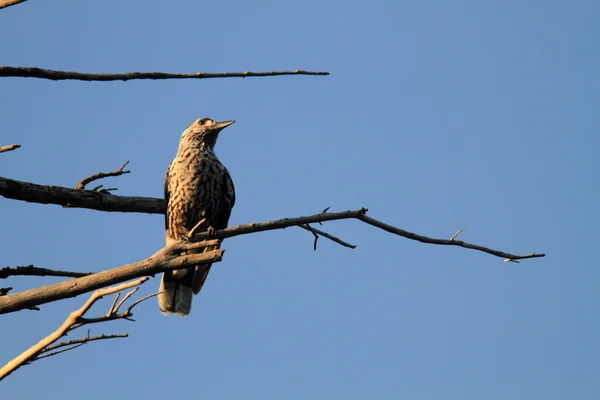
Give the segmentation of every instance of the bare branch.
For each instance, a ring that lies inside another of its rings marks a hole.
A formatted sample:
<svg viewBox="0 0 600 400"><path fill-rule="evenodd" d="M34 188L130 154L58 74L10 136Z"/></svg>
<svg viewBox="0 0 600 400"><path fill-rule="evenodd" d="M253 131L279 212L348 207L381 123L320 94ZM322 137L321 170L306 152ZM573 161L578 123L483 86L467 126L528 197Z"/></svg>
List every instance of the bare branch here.
<svg viewBox="0 0 600 400"><path fill-rule="evenodd" d="M0 369L0 381L24 364L33 360L53 343L65 335L82 317L91 307L95 302L103 297L141 284L148 280L147 276L134 281L123 283L119 285L97 290L95 291L81 308L72 312L60 327L48 336L13 359Z"/></svg>
<svg viewBox="0 0 600 400"><path fill-rule="evenodd" d="M17 144L13 144L11 145L1 146L0 149L0 153L7 152L17 149L21 147L21 145Z"/></svg>
<svg viewBox="0 0 600 400"><path fill-rule="evenodd" d="M317 229L313 227L300 225L298 226L304 229L308 230L315 234L315 233L343 246L349 248L353 249L357 247L356 245L353 245L346 242L326 232ZM315 241L315 250L316 248L316 239Z"/></svg>
<svg viewBox="0 0 600 400"><path fill-rule="evenodd" d="M92 209L101 211L124 212L134 212L156 214L163 214L165 209L164 200L160 199L144 197L131 197L119 196L93 191L72 189L64 187L39 185L0 177L0 196L11 199L43 204L55 204L72 208L81 208Z"/></svg>
<svg viewBox="0 0 600 400"><path fill-rule="evenodd" d="M24 2L28 0L0 0L0 9L15 5Z"/></svg>
<svg viewBox="0 0 600 400"><path fill-rule="evenodd" d="M205 253L180 256L181 251L205 247L210 243L215 244L226 238L258 232L280 229L292 226L344 219L357 219L383 230L409 239L431 244L456 246L484 252L492 255L513 261L522 259L544 257L545 254L532 253L525 255L516 255L457 240L438 239L416 234L384 223L365 215L368 209L363 209L334 213L321 213L309 216L294 218L288 218L272 221L240 225L215 232L213 236L217 240L208 240L210 235L206 232L196 233L192 239L193 243L177 243L169 247L161 249L153 256L143 261L104 271L88 276L0 297L0 314L12 312L58 300L75 296L114 283L122 282L142 276L147 276L168 270L185 268L203 262L217 262L221 260L223 251L219 250Z"/></svg>
<svg viewBox="0 0 600 400"><path fill-rule="evenodd" d="M114 284L145 276L149 276L169 270L186 268L206 262L219 262L222 258L224 250L217 250L196 254L180 255L184 251L218 245L219 240L209 240L196 243L176 243L168 247L161 249L145 260L96 273L91 275L40 287L0 297L0 314L8 313L47 303L54 301L72 297Z"/></svg>
<svg viewBox="0 0 600 400"><path fill-rule="evenodd" d="M5 279L10 276L46 276L65 277L69 277L76 278L91 275L91 272L78 272L55 270L43 268L35 267L32 264L27 266L7 267L0 269L0 279Z"/></svg>
<svg viewBox="0 0 600 400"><path fill-rule="evenodd" d="M39 355L27 363L29 364L35 361L68 351L74 349L83 345L89 342L100 340L112 339L119 338L126 338L130 335L126 334L111 334L107 335L103 334L95 336L90 337L88 333L88 336L82 338L70 340L51 345L47 347L40 351ZM58 351L52 351L64 347L69 347Z"/></svg>
<svg viewBox="0 0 600 400"><path fill-rule="evenodd" d="M480 251L499 257L514 260L532 258L545 257L545 254L539 254L533 253L526 255L515 255L508 253L461 241L453 240L431 238L403 230L384 223L367 216L363 213L356 218L368 224L384 230L391 233L413 240L419 241L423 243L442 245L452 245L470 249Z"/></svg>
<svg viewBox="0 0 600 400"><path fill-rule="evenodd" d="M83 179L77 183L76 188L78 190L85 190L85 186L91 182L100 179L107 177L114 177L130 173L130 170L124 170L125 166L129 165L129 161L126 161L120 168L112 172L105 172L107 173L100 172ZM94 189L99 189L103 186L101 184ZM105 191L109 191L111 189L104 189Z"/></svg>
<svg viewBox="0 0 600 400"><path fill-rule="evenodd" d="M12 77L35 78L53 80L107 81L124 81L144 79L160 80L161 79L200 79L223 78L230 78L237 77L241 78L252 77L262 77L288 75L313 75L324 76L329 75L329 72L318 72L301 70L285 71L257 72L228 72L208 73L204 72L186 73L144 72L110 73L85 73L70 71L64 71L44 69L33 67L24 67L0 66L0 77Z"/></svg>

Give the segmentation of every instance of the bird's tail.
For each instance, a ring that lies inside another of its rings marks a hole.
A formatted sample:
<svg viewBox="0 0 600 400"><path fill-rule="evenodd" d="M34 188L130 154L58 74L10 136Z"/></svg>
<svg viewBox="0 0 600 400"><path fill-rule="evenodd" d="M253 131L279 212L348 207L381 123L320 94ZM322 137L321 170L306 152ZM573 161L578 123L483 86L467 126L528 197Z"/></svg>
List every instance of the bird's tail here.
<svg viewBox="0 0 600 400"><path fill-rule="evenodd" d="M190 280L185 278L181 280L173 276L171 272L165 272L162 276L158 297L158 301L161 313L165 315L173 313L181 317L184 317L189 314L192 306L193 292L190 284Z"/></svg>

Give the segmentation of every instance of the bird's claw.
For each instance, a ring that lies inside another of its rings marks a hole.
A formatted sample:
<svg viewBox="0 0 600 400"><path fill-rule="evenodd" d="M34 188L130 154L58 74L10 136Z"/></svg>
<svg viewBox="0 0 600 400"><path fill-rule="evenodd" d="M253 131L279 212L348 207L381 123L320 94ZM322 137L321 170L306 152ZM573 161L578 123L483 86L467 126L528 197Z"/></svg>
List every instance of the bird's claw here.
<svg viewBox="0 0 600 400"><path fill-rule="evenodd" d="M216 231L214 227L213 226L209 226L206 232L207 232L208 239L214 239L216 234Z"/></svg>

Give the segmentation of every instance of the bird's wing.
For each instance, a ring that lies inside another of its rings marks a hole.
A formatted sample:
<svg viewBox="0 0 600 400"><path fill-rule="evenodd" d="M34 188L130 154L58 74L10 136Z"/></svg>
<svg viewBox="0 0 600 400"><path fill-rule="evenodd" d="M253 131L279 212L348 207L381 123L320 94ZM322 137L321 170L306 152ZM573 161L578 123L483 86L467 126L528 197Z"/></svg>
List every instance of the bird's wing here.
<svg viewBox="0 0 600 400"><path fill-rule="evenodd" d="M232 179L226 168L223 175L224 183L222 186L222 194L221 192L222 200L221 207L217 214L218 224L215 228L218 229L224 229L227 227L231 212L235 202L235 191ZM202 264L196 267L194 276L192 282L192 287L194 294L198 294L204 283L210 270L211 264ZM219 243L215 246L211 247L207 247L202 251L206 252L221 248Z"/></svg>
<svg viewBox="0 0 600 400"><path fill-rule="evenodd" d="M221 225L218 229L222 229L226 228L231 214L232 209L235 203L235 190L233 182L231 177L227 169L225 169L224 177L223 194L223 201L220 213L221 214L219 219Z"/></svg>
<svg viewBox="0 0 600 400"><path fill-rule="evenodd" d="M171 165L170 164L168 169L167 169L164 186L165 211L165 230L168 230L169 213L169 209L168 205L170 196L169 188L170 172Z"/></svg>

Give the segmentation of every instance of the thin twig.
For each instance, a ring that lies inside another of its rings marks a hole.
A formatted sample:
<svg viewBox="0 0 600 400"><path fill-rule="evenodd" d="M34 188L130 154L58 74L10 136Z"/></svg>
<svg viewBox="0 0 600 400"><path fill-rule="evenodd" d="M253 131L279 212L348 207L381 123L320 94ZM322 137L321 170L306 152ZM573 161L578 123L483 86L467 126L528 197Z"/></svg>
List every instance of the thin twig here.
<svg viewBox="0 0 600 400"><path fill-rule="evenodd" d="M309 227L311 228L309 229L302 225L297 225L300 227L307 230L309 230L314 234L315 233L343 246L349 248L353 249L357 247L356 245L353 245L346 242L326 232L317 229L313 227Z"/></svg>
<svg viewBox="0 0 600 400"><path fill-rule="evenodd" d="M1 146L0 149L0 153L12 151L21 147L21 145L17 144L13 144L11 145Z"/></svg>
<svg viewBox="0 0 600 400"><path fill-rule="evenodd" d="M313 250L316 251L317 249L317 244L319 237L319 236L313 228L308 224L303 224L305 225L298 225L301 227L311 232L314 236L314 241Z"/></svg>
<svg viewBox="0 0 600 400"><path fill-rule="evenodd" d="M27 266L7 267L0 269L0 279L4 279L10 276L45 276L66 277L70 277L75 278L87 276L93 274L90 272L79 272L67 271L55 270L43 268L35 267L32 264Z"/></svg>
<svg viewBox="0 0 600 400"><path fill-rule="evenodd" d="M129 165L129 161L126 161L120 168L114 171L110 172L99 172L95 174L83 179L77 183L76 188L78 190L85 190L85 186L91 182L100 179L108 177L114 177L130 173L130 170L124 170L125 166ZM107 192L111 190L118 190L115 188L110 189L103 189L102 192ZM97 190L103 185L99 185L101 186L94 188Z"/></svg>
<svg viewBox="0 0 600 400"><path fill-rule="evenodd" d="M465 230L466 230L466 228L462 228L456 232L449 240L452 241L462 232Z"/></svg>
<svg viewBox="0 0 600 400"><path fill-rule="evenodd" d="M64 71L44 69L33 67L24 67L0 66L0 77L13 77L34 78L54 80L108 81L125 81L143 79L151 79L155 80L164 79L200 79L223 78L230 78L237 77L241 78L254 77L263 77L287 75L315 75L322 76L329 75L329 72L318 72L301 70L285 71L257 72L228 72L208 73L204 72L186 73L144 72L110 73L86 73L71 71Z"/></svg>
<svg viewBox="0 0 600 400"><path fill-rule="evenodd" d="M116 304L119 299L120 295L120 292L117 292L113 301L107 313L107 315L113 314L114 308Z"/></svg>
<svg viewBox="0 0 600 400"><path fill-rule="evenodd" d="M202 218L192 229L188 232L187 237L191 238L192 237L193 237L196 232L207 220L206 218Z"/></svg>
<svg viewBox="0 0 600 400"><path fill-rule="evenodd" d="M123 303L136 292L140 289L139 288L138 286L127 293L123 298L117 305L115 309L114 307L114 313L118 313L119 310ZM111 311L113 311L112 309Z"/></svg>
<svg viewBox="0 0 600 400"><path fill-rule="evenodd" d="M130 335L126 334L112 334L106 335L104 334L90 337L88 333L88 336L82 338L70 340L51 345L42 350L35 358L28 362L29 363L58 354L63 352L68 351L81 346L89 342L93 341L109 339L122 338L126 338ZM52 350L68 346L73 346L62 350L52 352Z"/></svg>

